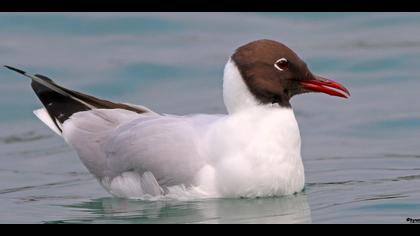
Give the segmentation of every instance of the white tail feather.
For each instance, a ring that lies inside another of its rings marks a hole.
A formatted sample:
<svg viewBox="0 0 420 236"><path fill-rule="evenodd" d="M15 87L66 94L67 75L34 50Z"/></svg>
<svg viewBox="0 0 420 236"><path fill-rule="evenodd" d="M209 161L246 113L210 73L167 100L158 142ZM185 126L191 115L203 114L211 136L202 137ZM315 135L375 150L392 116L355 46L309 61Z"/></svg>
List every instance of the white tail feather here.
<svg viewBox="0 0 420 236"><path fill-rule="evenodd" d="M52 130L60 136L62 136L60 130L58 129L53 121L45 108L39 108L41 109L34 110L33 113L45 124Z"/></svg>

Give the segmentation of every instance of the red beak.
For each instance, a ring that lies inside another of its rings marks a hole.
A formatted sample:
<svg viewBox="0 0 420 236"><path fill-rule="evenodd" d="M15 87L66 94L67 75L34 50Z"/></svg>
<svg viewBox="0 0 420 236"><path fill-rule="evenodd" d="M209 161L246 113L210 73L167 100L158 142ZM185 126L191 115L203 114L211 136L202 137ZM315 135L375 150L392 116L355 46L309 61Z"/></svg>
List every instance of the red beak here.
<svg viewBox="0 0 420 236"><path fill-rule="evenodd" d="M316 92L320 92L328 94L332 96L336 96L346 98L350 97L350 92L342 85L334 81L324 78L320 76L314 76L314 79L306 80L301 80L300 83L305 89Z"/></svg>

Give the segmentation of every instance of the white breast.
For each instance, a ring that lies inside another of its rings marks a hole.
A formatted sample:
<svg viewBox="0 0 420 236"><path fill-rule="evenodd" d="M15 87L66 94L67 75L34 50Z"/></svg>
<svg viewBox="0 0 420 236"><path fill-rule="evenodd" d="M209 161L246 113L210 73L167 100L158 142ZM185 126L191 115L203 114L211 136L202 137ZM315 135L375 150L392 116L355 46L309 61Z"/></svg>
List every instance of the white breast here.
<svg viewBox="0 0 420 236"><path fill-rule="evenodd" d="M304 171L300 151L301 147L299 129L292 109L267 106L257 106L231 115L226 119L218 123L209 134L208 149L208 162L214 167L215 187L220 195L232 197L242 196L247 197L285 195L301 191L304 186Z"/></svg>

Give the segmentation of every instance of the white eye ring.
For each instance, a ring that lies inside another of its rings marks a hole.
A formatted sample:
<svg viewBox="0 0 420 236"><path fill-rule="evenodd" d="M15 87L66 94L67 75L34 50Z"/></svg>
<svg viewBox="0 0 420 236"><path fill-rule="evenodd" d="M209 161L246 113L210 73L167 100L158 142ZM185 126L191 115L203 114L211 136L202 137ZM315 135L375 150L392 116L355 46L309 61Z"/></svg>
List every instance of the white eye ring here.
<svg viewBox="0 0 420 236"><path fill-rule="evenodd" d="M286 63L289 61L285 58L281 58L279 59L274 63L274 67L280 71L284 71L284 69L280 68L277 64L277 63L282 62L286 62Z"/></svg>

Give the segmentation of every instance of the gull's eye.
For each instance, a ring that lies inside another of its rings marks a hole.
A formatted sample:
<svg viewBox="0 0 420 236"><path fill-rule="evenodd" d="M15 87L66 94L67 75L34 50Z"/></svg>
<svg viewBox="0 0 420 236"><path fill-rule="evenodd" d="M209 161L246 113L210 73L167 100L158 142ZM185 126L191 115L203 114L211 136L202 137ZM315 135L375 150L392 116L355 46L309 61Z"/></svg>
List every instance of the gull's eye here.
<svg viewBox="0 0 420 236"><path fill-rule="evenodd" d="M282 71L286 70L288 67L289 63L287 59L286 58L282 58L278 60L274 63L274 67L279 70Z"/></svg>

